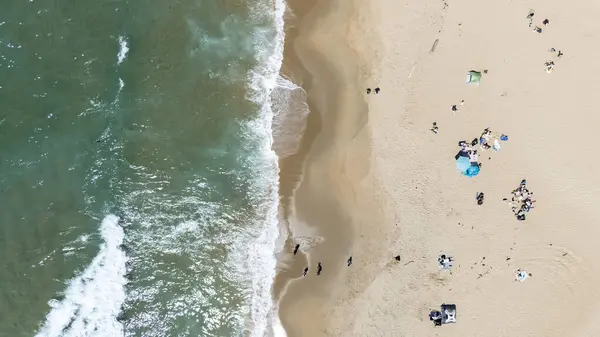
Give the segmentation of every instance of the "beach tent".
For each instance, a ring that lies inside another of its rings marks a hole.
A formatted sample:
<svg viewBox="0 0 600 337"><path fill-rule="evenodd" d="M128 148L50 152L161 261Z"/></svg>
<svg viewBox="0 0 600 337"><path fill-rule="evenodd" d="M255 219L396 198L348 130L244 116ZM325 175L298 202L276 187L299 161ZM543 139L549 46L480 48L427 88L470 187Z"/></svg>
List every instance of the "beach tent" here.
<svg viewBox="0 0 600 337"><path fill-rule="evenodd" d="M442 324L456 323L456 305L452 304L442 304L441 306L442 318Z"/></svg>
<svg viewBox="0 0 600 337"><path fill-rule="evenodd" d="M480 167L475 163L474 163L462 173L464 175L468 177L473 177L478 175L480 171Z"/></svg>
<svg viewBox="0 0 600 337"><path fill-rule="evenodd" d="M471 167L471 163L468 157L463 156L459 156L457 160L456 161L456 169L462 173L466 172L469 167Z"/></svg>
<svg viewBox="0 0 600 337"><path fill-rule="evenodd" d="M475 71L476 70L472 70L467 73L467 75L466 82L469 83L473 84L477 84L480 82L481 78L481 72Z"/></svg>

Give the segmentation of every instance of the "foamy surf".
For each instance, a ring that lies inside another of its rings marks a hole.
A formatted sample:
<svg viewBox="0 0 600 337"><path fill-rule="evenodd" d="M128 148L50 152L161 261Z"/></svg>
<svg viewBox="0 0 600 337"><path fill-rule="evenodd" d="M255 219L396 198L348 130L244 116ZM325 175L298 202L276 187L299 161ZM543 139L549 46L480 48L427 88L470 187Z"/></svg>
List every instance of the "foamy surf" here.
<svg viewBox="0 0 600 337"><path fill-rule="evenodd" d="M44 324L35 337L73 337L77 336L94 337L113 337L124 336L123 325L117 321L121 306L125 299L126 269L127 256L121 248L124 238L124 231L118 223L119 219L116 215L108 215L103 220L100 227L100 232L103 242L97 255L82 273L69 281L67 288L63 293L64 299L60 301L53 299L48 302L51 308Z"/></svg>
<svg viewBox="0 0 600 337"><path fill-rule="evenodd" d="M118 40L120 48L118 53L117 56L117 65L119 65L126 59L129 49L127 41L123 36L119 36Z"/></svg>
<svg viewBox="0 0 600 337"><path fill-rule="evenodd" d="M249 78L248 99L260 106L260 114L258 118L248 124L248 128L258 137L262 139L261 149L263 154L264 166L261 170L263 177L268 183L266 195L268 199L267 203L263 209L264 220L266 224L261 230L261 234L253 238L254 242L249 244L250 249L246 251L246 272L250 274L252 281L252 295L250 313L250 321L245 326L251 337L258 337L271 336L285 337L285 333L281 327L273 300L271 290L276 271L276 243L279 235L278 224L278 196L279 171L277 155L273 149L273 123L274 115L272 103L272 94L277 82L283 59L284 23L284 15L286 8L284 0L275 0L274 8L256 8L255 15L263 15L268 12L275 26L275 37L268 32L259 30L255 32L257 36L255 47L260 66L250 71Z"/></svg>

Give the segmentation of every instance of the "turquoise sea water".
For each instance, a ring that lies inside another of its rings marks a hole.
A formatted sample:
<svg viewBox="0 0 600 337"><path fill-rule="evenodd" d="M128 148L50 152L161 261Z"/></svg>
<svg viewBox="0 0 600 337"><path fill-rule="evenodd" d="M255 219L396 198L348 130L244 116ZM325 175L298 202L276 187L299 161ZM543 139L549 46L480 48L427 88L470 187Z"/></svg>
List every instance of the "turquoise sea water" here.
<svg viewBox="0 0 600 337"><path fill-rule="evenodd" d="M124 1L6 0L0 12L0 278L0 336L263 336L273 323L270 289L275 265L274 252L277 235L277 158L272 149L272 112L269 96L281 64L282 3L270 0L232 0Z"/></svg>

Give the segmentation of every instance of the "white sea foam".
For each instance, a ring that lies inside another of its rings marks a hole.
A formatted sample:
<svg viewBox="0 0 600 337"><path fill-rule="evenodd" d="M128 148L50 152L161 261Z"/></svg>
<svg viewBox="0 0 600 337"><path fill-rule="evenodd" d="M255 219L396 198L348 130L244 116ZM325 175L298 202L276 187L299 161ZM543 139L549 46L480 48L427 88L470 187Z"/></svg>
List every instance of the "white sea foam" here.
<svg viewBox="0 0 600 337"><path fill-rule="evenodd" d="M120 247L123 242L124 234L122 227L118 225L119 218L114 215L108 215L103 220L100 227L100 233L103 240L98 253L86 269L79 275L69 281L62 300L53 299L48 302L51 309L44 324L35 337L113 337L124 336L123 325L116 320L125 299L125 277L127 257Z"/></svg>
<svg viewBox="0 0 600 337"><path fill-rule="evenodd" d="M117 65L119 65L126 59L129 49L127 41L123 36L119 36L118 40L120 48L117 57Z"/></svg>
<svg viewBox="0 0 600 337"><path fill-rule="evenodd" d="M258 104L261 108L259 118L249 123L248 127L262 140L261 147L264 161L261 168L261 175L265 180L269 202L258 210L264 217L264 222L261 229L260 235L253 237L254 241L245 246L245 269L250 275L252 282L252 299L250 311L251 321L246 324L246 330L250 332L250 337L260 337L275 335L274 326L280 327L271 292L275 274L276 260L275 253L278 248L276 244L279 235L278 224L278 183L278 177L279 171L277 155L273 149L273 123L274 113L272 107L272 94L277 85L277 80L281 68L283 56L284 26L284 15L286 8L284 0L276 0L274 11L269 2L269 8L256 8L257 15L263 15L269 13L275 25L275 36L270 32L259 30L255 31L255 36L257 56L260 66L249 72L249 82L248 99ZM277 337L283 337L282 330L278 328ZM238 253L232 256L239 258Z"/></svg>
<svg viewBox="0 0 600 337"><path fill-rule="evenodd" d="M303 88L297 85L288 79L278 75L277 81L277 85L271 94L272 108L275 111L272 128L274 141L273 148L280 158L284 158L297 152L306 126L306 120L309 110L306 100L306 93Z"/></svg>

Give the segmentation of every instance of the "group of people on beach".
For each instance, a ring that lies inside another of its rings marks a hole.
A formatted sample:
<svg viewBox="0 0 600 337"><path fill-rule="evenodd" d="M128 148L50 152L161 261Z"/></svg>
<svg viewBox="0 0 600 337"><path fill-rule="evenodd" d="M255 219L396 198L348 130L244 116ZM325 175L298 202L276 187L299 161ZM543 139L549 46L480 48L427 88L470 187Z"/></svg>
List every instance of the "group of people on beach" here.
<svg viewBox="0 0 600 337"><path fill-rule="evenodd" d="M492 132L489 127L484 129L479 138L479 144L482 150L487 150L491 149L499 151L501 147L500 145L500 141L508 141L508 136L504 134L498 135Z"/></svg>
<svg viewBox="0 0 600 337"><path fill-rule="evenodd" d="M528 12L527 18L529 22L529 27L533 27L533 31L538 33L542 33L542 26L548 26L550 22L547 18L542 21L540 25L533 25L533 19L535 15L535 11L533 9ZM549 60L544 63L546 73L551 73L554 69L555 64L554 60ZM565 54L561 51L553 47L549 51L559 59Z"/></svg>
<svg viewBox="0 0 600 337"><path fill-rule="evenodd" d="M468 156L471 163L475 163L480 167L481 167L481 163L479 163L478 154L479 156L478 151L475 147L478 143L478 139L474 139L471 143L469 143L465 141L459 141L459 144L458 144L461 149L459 153L459 155L461 155Z"/></svg>
<svg viewBox="0 0 600 337"><path fill-rule="evenodd" d="M316 275L319 276L321 275L323 269L322 267L322 263L318 262ZM305 266L302 273L302 277L304 277L308 275L309 268ZM348 267L352 265L353 261L353 257L349 256L347 260L347 265ZM296 255L299 250L300 246L300 244L296 244L296 245L293 251L293 255ZM401 260L401 256L397 254L394 258L396 262L402 261ZM450 259L447 261L449 262L451 267L452 258L450 257L446 258L446 257L447 256L443 255L445 260L446 259Z"/></svg>
<svg viewBox="0 0 600 337"><path fill-rule="evenodd" d="M532 27L533 25L533 17L535 16L535 12L532 8L532 10L530 10L527 16L527 18L529 22L529 27ZM540 25L536 25L533 27L533 31L538 33L542 33L542 29ZM542 21L541 25L546 26L551 22L547 18Z"/></svg>
<svg viewBox="0 0 600 337"><path fill-rule="evenodd" d="M378 87L377 87L373 89L369 88L366 88L366 92L368 96L369 93L370 95L372 91L376 94L380 94L379 93L381 89Z"/></svg>
<svg viewBox="0 0 600 337"><path fill-rule="evenodd" d="M516 217L520 221L526 220L526 213L530 212L534 207L535 200L533 200L533 192L529 191L527 188L525 179L523 179L518 187L512 191L512 197L510 201L506 198L502 200L508 203Z"/></svg>

